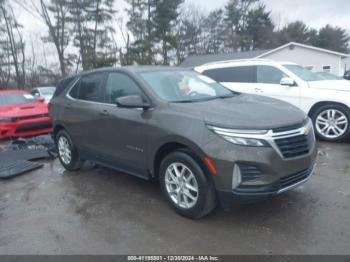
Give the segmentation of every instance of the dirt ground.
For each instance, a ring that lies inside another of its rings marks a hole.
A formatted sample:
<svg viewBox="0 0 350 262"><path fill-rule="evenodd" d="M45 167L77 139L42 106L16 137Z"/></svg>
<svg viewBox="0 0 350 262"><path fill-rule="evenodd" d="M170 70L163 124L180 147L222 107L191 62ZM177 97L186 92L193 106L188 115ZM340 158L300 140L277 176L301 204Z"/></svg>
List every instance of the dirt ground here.
<svg viewBox="0 0 350 262"><path fill-rule="evenodd" d="M315 174L304 186L263 203L237 207L228 212L218 208L213 214L199 221L193 221L180 217L170 209L161 195L157 182L144 181L137 178L106 169L100 168L73 173L65 171L58 160L45 162L44 168L13 179L0 181L0 254L203 254L350 254L350 144L339 144L319 143L319 156Z"/></svg>

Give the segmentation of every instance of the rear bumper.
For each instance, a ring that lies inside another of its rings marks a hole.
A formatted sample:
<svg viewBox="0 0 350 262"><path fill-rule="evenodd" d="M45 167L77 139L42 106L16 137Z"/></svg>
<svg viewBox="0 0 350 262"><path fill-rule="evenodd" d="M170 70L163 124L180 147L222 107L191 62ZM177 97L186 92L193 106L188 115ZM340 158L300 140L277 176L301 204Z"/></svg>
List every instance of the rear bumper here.
<svg viewBox="0 0 350 262"><path fill-rule="evenodd" d="M302 171L291 175L281 179L272 184L258 187L239 187L234 190L230 192L222 191L217 191L217 193L220 203L223 208L229 208L236 204L246 204L258 202L271 198L296 188L302 185L308 181L312 175L314 171L314 165L307 170Z"/></svg>
<svg viewBox="0 0 350 262"><path fill-rule="evenodd" d="M40 118L37 118L29 120L17 121L18 122L1 123L0 126L0 139L15 137L23 137L32 136L50 133L52 132L52 122L50 118L48 117L44 117Z"/></svg>

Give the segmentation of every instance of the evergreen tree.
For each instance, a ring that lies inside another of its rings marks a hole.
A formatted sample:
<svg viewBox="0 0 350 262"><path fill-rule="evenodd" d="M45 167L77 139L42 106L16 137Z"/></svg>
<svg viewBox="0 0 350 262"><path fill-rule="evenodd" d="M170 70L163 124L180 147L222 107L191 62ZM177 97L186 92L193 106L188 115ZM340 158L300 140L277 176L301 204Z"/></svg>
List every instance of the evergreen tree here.
<svg viewBox="0 0 350 262"><path fill-rule="evenodd" d="M188 6L181 11L181 16L178 20L178 32L176 37L177 41L177 63L180 64L187 56L200 55L205 53L204 46L205 39L204 39L202 30L203 26L204 19L201 13L193 6Z"/></svg>
<svg viewBox="0 0 350 262"><path fill-rule="evenodd" d="M315 40L315 31L311 29L309 29L307 25L301 21L296 21L291 23L290 23L283 28L278 34L278 40L280 44L284 44L290 42L295 42L305 44L312 44Z"/></svg>
<svg viewBox="0 0 350 262"><path fill-rule="evenodd" d="M255 9L249 11L247 21L247 34L252 42L252 49L264 49L271 48L275 46L274 35L274 25L272 21L270 16L271 12L267 11L265 5L260 5Z"/></svg>
<svg viewBox="0 0 350 262"><path fill-rule="evenodd" d="M226 35L224 22L223 11L222 9L218 9L209 13L208 17L204 20L204 36L202 40L205 44L206 53L209 54L217 54L223 52L224 52L224 45L225 35Z"/></svg>
<svg viewBox="0 0 350 262"><path fill-rule="evenodd" d="M340 52L347 53L349 52L349 43L350 37L349 37L344 29L337 27L333 27L330 25L326 25L326 26L320 29L319 32L317 39L316 46L327 49Z"/></svg>
<svg viewBox="0 0 350 262"><path fill-rule="evenodd" d="M251 50L251 36L247 33L248 17L250 11L252 6L260 0L230 0L225 7L225 22L228 28L228 35L227 33L228 38L226 41L226 46L231 48L232 51L236 51L239 49L240 51Z"/></svg>
<svg viewBox="0 0 350 262"><path fill-rule="evenodd" d="M98 67L113 65L116 61L117 48L116 48L113 35L115 31L112 25L113 16L116 12L113 8L114 0L70 0L70 14L69 21L72 25L72 30L71 32L74 37L74 44L79 50L83 69L86 70L92 69Z"/></svg>
<svg viewBox="0 0 350 262"><path fill-rule="evenodd" d="M161 47L160 46L161 51L160 53L162 57L162 64L166 65L170 63L169 57L169 53L176 48L177 43L176 38L176 33L174 29L175 28L177 19L179 15L179 7L183 2L185 0L156 0L155 3L154 17L153 18L155 29L155 40L159 42Z"/></svg>

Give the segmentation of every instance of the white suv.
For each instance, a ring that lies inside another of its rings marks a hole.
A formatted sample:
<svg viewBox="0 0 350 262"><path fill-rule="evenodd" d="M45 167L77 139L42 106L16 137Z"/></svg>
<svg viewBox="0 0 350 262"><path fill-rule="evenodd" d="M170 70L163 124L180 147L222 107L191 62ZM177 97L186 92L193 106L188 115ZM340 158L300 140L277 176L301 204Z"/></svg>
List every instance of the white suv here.
<svg viewBox="0 0 350 262"><path fill-rule="evenodd" d="M288 62L277 62L269 60L236 60L238 61L219 62L202 65L193 69L221 83L228 88L235 91L266 96L286 101L298 107L307 113L312 119L314 123L316 135L321 139L329 141L341 141L350 137L350 82L345 80L325 80L320 76L296 64Z"/></svg>

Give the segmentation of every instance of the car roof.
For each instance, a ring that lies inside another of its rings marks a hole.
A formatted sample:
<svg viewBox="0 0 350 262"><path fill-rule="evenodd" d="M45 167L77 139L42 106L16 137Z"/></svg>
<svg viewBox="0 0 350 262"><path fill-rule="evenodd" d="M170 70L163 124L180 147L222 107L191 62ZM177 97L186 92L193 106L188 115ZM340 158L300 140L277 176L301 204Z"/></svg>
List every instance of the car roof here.
<svg viewBox="0 0 350 262"><path fill-rule="evenodd" d="M265 65L289 65L296 64L292 62L287 62L277 61L266 59L245 59L241 60L221 61L206 64L196 67L196 69L211 69L222 68L233 67L244 66Z"/></svg>
<svg viewBox="0 0 350 262"><path fill-rule="evenodd" d="M172 66L164 66L145 65L141 66L129 66L111 67L107 67L95 69L78 73L74 75L66 76L68 77L63 78L59 81L60 83L66 80L72 80L78 77L93 73L100 72L121 71L131 72L136 73L145 72L166 71L192 71L189 69Z"/></svg>

